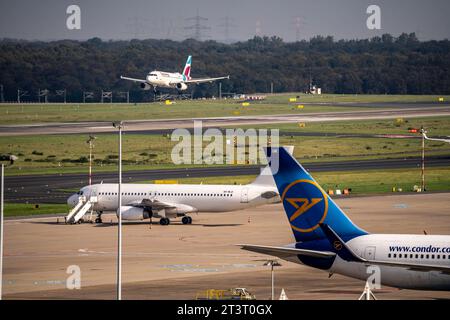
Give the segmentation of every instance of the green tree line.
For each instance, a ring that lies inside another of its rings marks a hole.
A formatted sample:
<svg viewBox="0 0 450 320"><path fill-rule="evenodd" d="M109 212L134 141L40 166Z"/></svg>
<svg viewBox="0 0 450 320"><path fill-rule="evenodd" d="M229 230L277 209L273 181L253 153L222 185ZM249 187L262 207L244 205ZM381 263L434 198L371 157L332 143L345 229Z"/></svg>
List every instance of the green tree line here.
<svg viewBox="0 0 450 320"><path fill-rule="evenodd" d="M450 40L419 41L415 33L394 36L387 34L369 39L335 41L332 37L317 36L308 40L287 43L278 37L256 37L244 42L225 44L214 41L197 41L190 39L180 42L168 40L157 40L103 41L98 38L81 41L65 40L46 42L4 39L0 41L0 83L4 88L5 101L17 100L17 89L27 90L31 94L23 100L37 101L37 89L48 89L52 92L66 88L68 101L82 101L82 91L95 91L98 97L100 90L129 91L132 101L152 100L152 92L144 92L135 84L119 79L120 75L142 78L150 71L155 69L181 72L188 54L193 56L191 76L195 77L231 75L231 79L222 82L222 92L242 93L269 92L272 81L275 92L307 91L310 79L326 93L391 94L450 94ZM203 84L191 87L196 97L218 95L218 84ZM52 97L51 101L60 101L61 97Z"/></svg>

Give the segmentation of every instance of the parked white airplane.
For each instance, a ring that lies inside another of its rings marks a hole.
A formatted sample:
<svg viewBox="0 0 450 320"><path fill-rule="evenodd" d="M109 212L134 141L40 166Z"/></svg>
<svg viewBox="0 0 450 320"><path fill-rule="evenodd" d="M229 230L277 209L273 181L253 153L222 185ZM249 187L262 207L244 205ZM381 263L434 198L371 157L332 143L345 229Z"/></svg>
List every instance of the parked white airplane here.
<svg viewBox="0 0 450 320"><path fill-rule="evenodd" d="M269 203L279 202L279 196L269 168L265 167L260 174L252 183L245 185L201 185L179 184L122 184L122 220L140 220L154 218L160 218L160 224L168 226L171 218L182 217L182 224L192 224L192 219L188 214L199 212L224 212L237 210ZM68 223L78 222L90 210L97 212L96 223L102 223L101 214L105 211L118 211L118 184L96 184L81 188L79 192L70 196L67 201L68 205L73 207L66 219ZM293 146L288 146L288 152L293 153Z"/></svg>
<svg viewBox="0 0 450 320"><path fill-rule="evenodd" d="M229 79L229 76L210 78L200 78L194 79L190 77L191 68L192 56L188 56L185 66L183 70L182 74L178 73L173 73L155 70L148 73L145 79L139 79L121 76L120 78L125 80L129 80L135 82L140 83L140 87L144 90L150 90L152 87L155 94L158 87L165 88L169 88L176 89L179 91L183 91L187 89L189 84L193 83L196 84L202 83L211 82L223 79Z"/></svg>
<svg viewBox="0 0 450 320"><path fill-rule="evenodd" d="M366 281L369 276L367 266L379 266L381 284L400 288L430 290L450 290L450 235L370 234L356 226L298 162L282 148L270 148L267 153L274 155L279 154L279 167L274 177L281 199L295 238L296 242L285 246L264 246L241 244L242 249L279 257L286 260L324 270L328 272L330 276L335 273Z"/></svg>

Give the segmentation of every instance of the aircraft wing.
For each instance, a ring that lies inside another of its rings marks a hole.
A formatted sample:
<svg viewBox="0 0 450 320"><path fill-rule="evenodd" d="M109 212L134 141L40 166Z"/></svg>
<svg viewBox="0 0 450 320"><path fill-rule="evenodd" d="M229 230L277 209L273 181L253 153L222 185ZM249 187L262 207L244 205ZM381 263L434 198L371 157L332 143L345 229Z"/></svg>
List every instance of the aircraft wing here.
<svg viewBox="0 0 450 320"><path fill-rule="evenodd" d="M189 83L202 83L211 82L223 79L229 79L230 77L229 75L224 77L208 78L201 78L185 80L184 83L188 84Z"/></svg>
<svg viewBox="0 0 450 320"><path fill-rule="evenodd" d="M286 258L292 256L302 255L321 258L331 258L336 256L336 254L332 252L326 251L321 251L302 249L287 247L282 247L266 246L243 244L238 244L242 249L263 254L274 256L281 258Z"/></svg>
<svg viewBox="0 0 450 320"><path fill-rule="evenodd" d="M126 80L127 80L140 83L146 83L147 81L143 79L139 79L133 78L128 77L120 76L121 79Z"/></svg>
<svg viewBox="0 0 450 320"><path fill-rule="evenodd" d="M337 252L339 257L347 261L351 261L360 262L369 265L389 266L394 267L401 267L416 271L421 271L425 272L432 271L438 271L443 273L450 274L450 267L446 266L439 265L421 264L399 261L395 261L369 260L361 257L352 250L336 233L331 227L325 224L320 224L321 229L322 229L330 242L335 248L340 248Z"/></svg>
<svg viewBox="0 0 450 320"><path fill-rule="evenodd" d="M144 199L140 202L138 202L127 204L131 206L144 208L158 211L164 209L172 209L178 207L174 204L160 201L158 200Z"/></svg>

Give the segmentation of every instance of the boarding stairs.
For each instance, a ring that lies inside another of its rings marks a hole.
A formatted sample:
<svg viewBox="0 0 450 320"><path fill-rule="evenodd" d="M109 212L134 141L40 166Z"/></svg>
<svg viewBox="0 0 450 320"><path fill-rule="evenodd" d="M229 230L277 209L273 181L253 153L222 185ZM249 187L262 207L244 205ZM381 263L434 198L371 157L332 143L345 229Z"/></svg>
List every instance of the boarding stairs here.
<svg viewBox="0 0 450 320"><path fill-rule="evenodd" d="M95 196L91 196L88 200L85 196L80 196L77 204L69 213L66 217L66 223L69 224L73 224L80 223L85 214L90 210L92 211L92 209L94 205L97 201L97 197Z"/></svg>

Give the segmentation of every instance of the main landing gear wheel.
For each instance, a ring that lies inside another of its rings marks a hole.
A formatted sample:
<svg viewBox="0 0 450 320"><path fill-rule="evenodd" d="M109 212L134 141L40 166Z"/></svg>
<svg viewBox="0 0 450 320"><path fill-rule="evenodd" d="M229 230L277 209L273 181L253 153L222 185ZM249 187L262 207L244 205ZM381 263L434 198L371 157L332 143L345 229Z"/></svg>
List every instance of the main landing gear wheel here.
<svg viewBox="0 0 450 320"><path fill-rule="evenodd" d="M182 223L185 224L192 224L192 218L188 216L186 216L182 218Z"/></svg>
<svg viewBox="0 0 450 320"><path fill-rule="evenodd" d="M101 224L102 223L102 219L100 218L96 218L95 221L96 224Z"/></svg>
<svg viewBox="0 0 450 320"><path fill-rule="evenodd" d="M170 224L170 220L167 218L161 218L160 220L160 224L163 225L168 225Z"/></svg>

